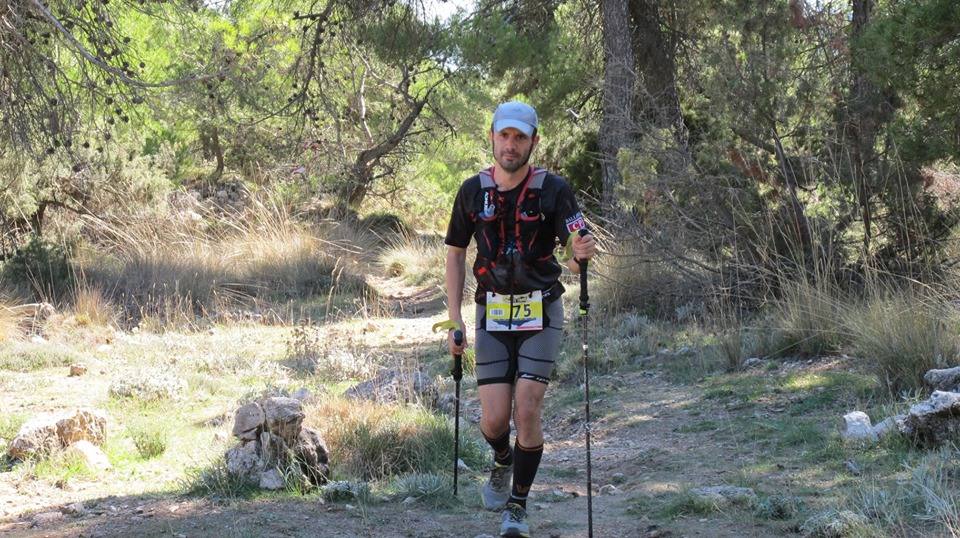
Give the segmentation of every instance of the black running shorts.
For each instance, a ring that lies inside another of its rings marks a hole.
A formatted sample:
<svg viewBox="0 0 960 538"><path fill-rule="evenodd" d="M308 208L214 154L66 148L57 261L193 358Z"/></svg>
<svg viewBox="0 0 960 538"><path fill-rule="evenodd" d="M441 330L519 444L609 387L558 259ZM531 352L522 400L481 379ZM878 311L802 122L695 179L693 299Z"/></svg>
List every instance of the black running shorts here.
<svg viewBox="0 0 960 538"><path fill-rule="evenodd" d="M475 332L476 374L478 385L501 383L514 384L517 378L534 380L545 384L549 382L556 358L560 349L564 319L562 301L558 299L544 305L544 329L537 331L486 331L485 305L476 304L476 316L477 324Z"/></svg>

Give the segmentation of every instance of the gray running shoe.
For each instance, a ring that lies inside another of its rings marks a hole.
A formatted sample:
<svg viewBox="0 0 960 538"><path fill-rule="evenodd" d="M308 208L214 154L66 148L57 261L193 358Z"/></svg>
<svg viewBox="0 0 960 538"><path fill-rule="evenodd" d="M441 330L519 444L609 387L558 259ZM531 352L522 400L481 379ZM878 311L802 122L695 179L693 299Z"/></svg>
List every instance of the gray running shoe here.
<svg viewBox="0 0 960 538"><path fill-rule="evenodd" d="M502 513L502 521L500 533L500 537L523 538L530 538L529 526L526 521L527 515L526 510L518 504L508 503Z"/></svg>
<svg viewBox="0 0 960 538"><path fill-rule="evenodd" d="M481 491L483 503L485 509L495 511L503 509L510 496L510 490L512 474L512 465L502 465L495 463L489 479L484 484Z"/></svg>

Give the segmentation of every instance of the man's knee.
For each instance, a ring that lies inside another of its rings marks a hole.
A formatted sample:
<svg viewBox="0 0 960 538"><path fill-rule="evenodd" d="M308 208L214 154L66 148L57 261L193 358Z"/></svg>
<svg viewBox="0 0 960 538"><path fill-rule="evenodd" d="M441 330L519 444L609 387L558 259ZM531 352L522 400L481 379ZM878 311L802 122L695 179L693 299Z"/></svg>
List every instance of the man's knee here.
<svg viewBox="0 0 960 538"><path fill-rule="evenodd" d="M535 428L539 426L541 420L542 408L542 400L533 398L517 401L515 418L518 428Z"/></svg>
<svg viewBox="0 0 960 538"><path fill-rule="evenodd" d="M481 415L481 429L484 434L488 436L495 437L501 435L510 428L509 419L509 413L505 413L501 415L485 414Z"/></svg>

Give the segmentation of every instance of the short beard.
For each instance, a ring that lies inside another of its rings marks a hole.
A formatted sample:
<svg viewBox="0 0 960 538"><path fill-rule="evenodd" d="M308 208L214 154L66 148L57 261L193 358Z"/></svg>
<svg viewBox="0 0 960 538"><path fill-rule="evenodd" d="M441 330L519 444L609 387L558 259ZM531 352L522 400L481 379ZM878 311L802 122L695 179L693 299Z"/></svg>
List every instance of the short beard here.
<svg viewBox="0 0 960 538"><path fill-rule="evenodd" d="M494 144L491 142L492 153L493 153L495 159L502 169L510 173L515 172L522 168L527 164L532 153L533 147L519 160L518 160L516 165L508 166L501 162L497 157Z"/></svg>

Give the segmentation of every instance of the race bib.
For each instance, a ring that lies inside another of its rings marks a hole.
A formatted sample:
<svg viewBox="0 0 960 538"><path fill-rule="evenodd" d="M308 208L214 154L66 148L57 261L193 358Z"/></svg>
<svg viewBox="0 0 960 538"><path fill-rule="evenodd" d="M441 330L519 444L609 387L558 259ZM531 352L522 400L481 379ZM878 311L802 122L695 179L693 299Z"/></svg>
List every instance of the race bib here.
<svg viewBox="0 0 960 538"><path fill-rule="evenodd" d="M514 331L541 330L543 326L543 303L541 290L525 294L503 295L490 292L486 293L486 331Z"/></svg>

